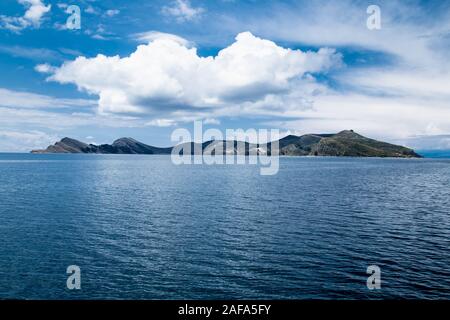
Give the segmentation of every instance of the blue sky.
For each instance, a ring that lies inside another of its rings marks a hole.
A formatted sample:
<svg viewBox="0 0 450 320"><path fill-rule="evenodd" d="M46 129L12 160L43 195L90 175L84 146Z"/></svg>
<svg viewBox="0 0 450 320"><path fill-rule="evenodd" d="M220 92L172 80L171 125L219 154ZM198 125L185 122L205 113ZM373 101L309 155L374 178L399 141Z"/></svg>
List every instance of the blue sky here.
<svg viewBox="0 0 450 320"><path fill-rule="evenodd" d="M346 129L352 129L369 136L422 149L450 149L450 1L240 1L236 0L96 1L3 0L0 5L0 151L25 151L46 146L65 136L93 143L110 143L121 136L130 136L147 143L160 146L171 146L170 133L178 127L191 128L193 120L204 120L207 128L277 128L286 133L335 132ZM66 26L68 5L77 5L81 10L81 30L69 30ZM367 29L368 6L376 4L381 10L381 30Z"/></svg>

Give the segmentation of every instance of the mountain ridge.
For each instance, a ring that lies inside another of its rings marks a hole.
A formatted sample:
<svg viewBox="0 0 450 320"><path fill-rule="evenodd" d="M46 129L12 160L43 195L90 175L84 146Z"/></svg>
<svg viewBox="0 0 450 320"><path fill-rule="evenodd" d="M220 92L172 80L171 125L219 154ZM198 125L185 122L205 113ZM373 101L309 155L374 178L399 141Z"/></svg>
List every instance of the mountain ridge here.
<svg viewBox="0 0 450 320"><path fill-rule="evenodd" d="M347 157L385 157L408 158L420 158L421 156L409 148L365 137L351 130L345 130L335 134L306 134L301 136L289 135L278 140L279 144L279 154L287 156L324 156ZM266 154L270 155L273 142L268 143L266 150L259 145L246 142L243 144L244 150L236 140L226 141L219 141L213 140L197 144L193 142L166 148L155 147L126 137L115 140L111 145L107 144L97 145L89 144L67 137L43 150L32 150L31 153L43 154L52 153L75 153L98 154L170 154L174 148L186 147L190 144L192 155L201 150L202 153L206 151L210 154L238 154L242 155L257 154Z"/></svg>

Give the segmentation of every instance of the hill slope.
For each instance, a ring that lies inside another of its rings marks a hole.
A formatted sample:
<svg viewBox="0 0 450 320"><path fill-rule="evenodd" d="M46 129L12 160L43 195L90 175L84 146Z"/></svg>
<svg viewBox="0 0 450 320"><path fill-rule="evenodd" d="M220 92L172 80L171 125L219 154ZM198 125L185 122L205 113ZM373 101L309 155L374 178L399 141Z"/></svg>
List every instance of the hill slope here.
<svg viewBox="0 0 450 320"><path fill-rule="evenodd" d="M297 139L289 138L287 145L283 140L286 138L280 140L280 154L285 155L299 155L322 156L341 156L364 157L401 157L405 158L412 157L421 157L411 149L401 146L391 144L364 137L350 130L346 130L334 135L308 135L302 136Z"/></svg>
<svg viewBox="0 0 450 320"><path fill-rule="evenodd" d="M70 138L65 138L44 150L33 150L32 153L70 153L103 154L170 154L173 148L160 148L151 146L137 141L131 138L122 138L117 140L111 145L106 144L100 145L87 144Z"/></svg>
<svg viewBox="0 0 450 320"><path fill-rule="evenodd" d="M411 149L401 146L390 144L365 137L356 133L351 130L347 130L336 134L309 134L301 136L290 135L279 140L279 151L280 155L296 156L329 156L372 157L390 157L413 158L422 157ZM174 148L160 148L144 144L131 138L122 138L117 140L111 145L106 144L97 146L98 145L88 144L69 138L65 138L44 150L33 150L32 153L82 153L105 154L170 154ZM267 146L245 143L242 149L236 141L209 141L201 144L188 143L183 145L192 147L190 153L193 154L199 150L208 152L210 154L271 154L272 143ZM177 153L181 146L177 146Z"/></svg>

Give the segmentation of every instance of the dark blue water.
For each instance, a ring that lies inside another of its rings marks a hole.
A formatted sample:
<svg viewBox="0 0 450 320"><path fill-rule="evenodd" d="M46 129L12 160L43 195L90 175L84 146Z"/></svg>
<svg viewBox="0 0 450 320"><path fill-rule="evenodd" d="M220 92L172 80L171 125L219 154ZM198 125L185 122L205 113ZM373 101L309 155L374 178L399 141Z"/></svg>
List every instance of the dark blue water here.
<svg viewBox="0 0 450 320"><path fill-rule="evenodd" d="M0 298L52 299L107 298L134 299L236 299L246 298L310 299L450 298L450 160L295 158L281 158L279 175L262 177L257 166L173 166L168 156L40 155L14 155L2 154L0 161ZM81 269L81 291L71 291L66 288L66 267L77 264ZM381 290L371 291L366 288L366 267L377 264L381 269Z"/></svg>

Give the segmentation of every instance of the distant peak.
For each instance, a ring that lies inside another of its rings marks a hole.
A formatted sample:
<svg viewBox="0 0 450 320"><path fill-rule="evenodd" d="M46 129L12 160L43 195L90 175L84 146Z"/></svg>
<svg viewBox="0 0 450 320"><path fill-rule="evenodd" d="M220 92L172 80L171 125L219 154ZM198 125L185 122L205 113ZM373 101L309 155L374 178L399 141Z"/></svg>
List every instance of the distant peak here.
<svg viewBox="0 0 450 320"><path fill-rule="evenodd" d="M82 148L87 146L86 144L78 140L66 137L56 144L61 144L74 147L77 148Z"/></svg>
<svg viewBox="0 0 450 320"><path fill-rule="evenodd" d="M78 140L71 138L67 137L65 137L60 141L63 142L79 142Z"/></svg>
<svg viewBox="0 0 450 320"><path fill-rule="evenodd" d="M124 138L120 138L114 141L114 143L118 143L122 142L123 143L128 142L137 143L138 141L132 138L128 137L122 137Z"/></svg>
<svg viewBox="0 0 450 320"><path fill-rule="evenodd" d="M297 139L300 137L295 135L290 134L292 135L288 135L282 138L281 140L286 140Z"/></svg>
<svg viewBox="0 0 450 320"><path fill-rule="evenodd" d="M360 135L353 130L344 130L338 133L337 134L337 135L342 136L362 136Z"/></svg>

